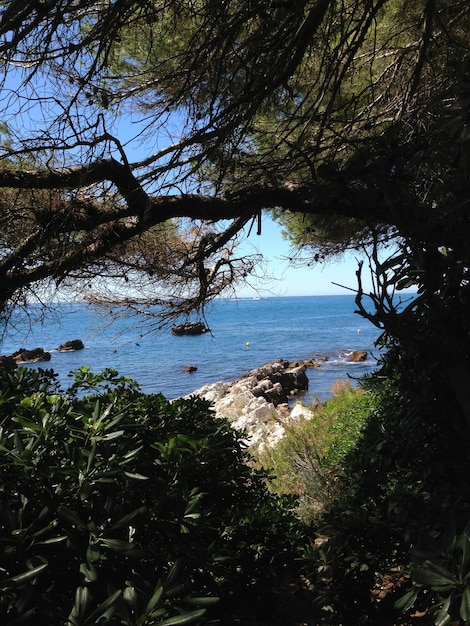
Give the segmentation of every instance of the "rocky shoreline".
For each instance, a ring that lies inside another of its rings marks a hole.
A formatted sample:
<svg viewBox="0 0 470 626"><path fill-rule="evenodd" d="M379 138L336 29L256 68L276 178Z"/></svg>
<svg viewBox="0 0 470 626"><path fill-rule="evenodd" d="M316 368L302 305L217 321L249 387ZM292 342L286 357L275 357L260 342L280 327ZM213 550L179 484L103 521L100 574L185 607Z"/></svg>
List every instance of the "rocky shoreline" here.
<svg viewBox="0 0 470 626"><path fill-rule="evenodd" d="M209 383L183 397L199 396L211 402L216 416L227 419L233 427L246 433L246 442L249 447L260 448L274 446L284 435L287 425L313 417L313 412L302 403L302 397L307 390L309 382L306 372L308 368L321 367L321 363L328 359L318 355L310 359L292 362L282 359L263 365L250 371L235 381ZM40 347L32 350L21 349L11 355L0 356L0 369L12 370L22 363L31 363L50 360L51 355ZM60 352L84 349L82 340L73 340L60 345L56 350ZM349 362L361 362L367 358L367 351L353 351L349 356ZM198 367L189 366L183 371L190 372Z"/></svg>
<svg viewBox="0 0 470 626"><path fill-rule="evenodd" d="M195 395L210 401L217 417L227 418L233 427L246 433L246 442L248 446L260 449L274 446L284 435L287 425L307 419L312 419L314 413L301 402L304 393L308 388L307 368L321 367L321 362L328 359L318 356L302 361L289 362L283 359L257 367L234 382L218 382L205 385L184 397L188 398ZM349 362L358 363L366 360L367 352L363 350L356 350L349 355Z"/></svg>
<svg viewBox="0 0 470 626"><path fill-rule="evenodd" d="M205 385L184 397L198 396L210 401L217 417L226 418L234 428L245 432L247 445L255 448L272 447L282 438L288 425L313 417L313 411L302 403L302 397L308 386L307 368L319 367L326 357L316 357L308 360L292 362L281 359L254 369L235 381L231 382L217 382ZM363 362L367 357L367 351L357 350L349 355L349 362Z"/></svg>
<svg viewBox="0 0 470 626"><path fill-rule="evenodd" d="M252 370L234 382L218 382L206 385L184 397L198 396L210 401L217 417L226 418L234 428L246 432L246 444L257 449L274 446L284 435L286 426L290 423L312 418L313 412L295 398L308 389L307 367L312 367L320 365L314 360L290 363L281 359Z"/></svg>

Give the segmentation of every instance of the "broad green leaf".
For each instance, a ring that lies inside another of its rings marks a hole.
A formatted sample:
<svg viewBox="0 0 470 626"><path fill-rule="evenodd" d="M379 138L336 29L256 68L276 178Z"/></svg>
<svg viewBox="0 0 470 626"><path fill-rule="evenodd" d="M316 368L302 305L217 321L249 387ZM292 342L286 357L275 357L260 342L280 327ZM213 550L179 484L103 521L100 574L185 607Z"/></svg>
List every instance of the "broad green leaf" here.
<svg viewBox="0 0 470 626"><path fill-rule="evenodd" d="M30 535L32 537L30 538L35 538L39 537L44 534L51 531L52 529L53 531L56 526L57 525L53 522L46 525L46 526L41 529Z"/></svg>
<svg viewBox="0 0 470 626"><path fill-rule="evenodd" d="M125 553L130 551L134 548L133 544L123 540L115 539L99 539L99 543L108 548L116 552Z"/></svg>
<svg viewBox="0 0 470 626"><path fill-rule="evenodd" d="M123 594L123 599L128 603L134 606L135 607L137 606L138 596L135 587L131 586L127 586L124 591Z"/></svg>
<svg viewBox="0 0 470 626"><path fill-rule="evenodd" d="M112 418L109 422L107 422L104 428L106 430L110 430L112 429L123 420L125 414L121 413ZM112 403L109 408L110 410L114 407L114 403Z"/></svg>
<svg viewBox="0 0 470 626"><path fill-rule="evenodd" d="M21 453L25 452L24 451L24 448L22 440L20 435L18 431L15 430L14 437L15 448Z"/></svg>
<svg viewBox="0 0 470 626"><path fill-rule="evenodd" d="M445 626L450 623L452 619L448 612L450 606L451 600L451 596L449 596L443 604L440 611L438 615L435 619L435 626Z"/></svg>
<svg viewBox="0 0 470 626"><path fill-rule="evenodd" d="M75 625L79 626L82 622L82 617L85 613L88 606L91 600L90 592L88 588L84 586L77 588L75 595L74 604L69 619L70 623L75 626Z"/></svg>
<svg viewBox="0 0 470 626"><path fill-rule="evenodd" d="M76 525L83 530L87 530L86 524L80 519L76 513L65 507L60 506L57 511L60 517Z"/></svg>
<svg viewBox="0 0 470 626"><path fill-rule="evenodd" d="M99 424L102 419L104 414L100 416L101 410L101 404L99 399L98 399L95 404L93 414L92 413L92 418L94 422L93 426L96 428Z"/></svg>
<svg viewBox="0 0 470 626"><path fill-rule="evenodd" d="M86 559L88 563L92 563L98 561L101 557L101 553L100 551L93 548L93 547L89 546L87 549L86 555Z"/></svg>
<svg viewBox="0 0 470 626"><path fill-rule="evenodd" d="M40 573L48 567L48 562L41 565L32 569L26 571L22 573L11 577L1 582L1 588L4 589L31 581L38 577Z"/></svg>
<svg viewBox="0 0 470 626"><path fill-rule="evenodd" d="M170 586L176 581L179 576L181 570L182 564L182 559L177 559L173 565L167 577L167 578L166 582L168 586Z"/></svg>
<svg viewBox="0 0 470 626"><path fill-rule="evenodd" d="M50 514L50 509L47 505L43 507L39 514L38 519L42 519Z"/></svg>
<svg viewBox="0 0 470 626"><path fill-rule="evenodd" d="M87 618L86 623L90 624L96 624L99 619L100 618L105 616L109 618L114 612L116 602L120 598L122 594L121 590L117 590L94 610Z"/></svg>
<svg viewBox="0 0 470 626"><path fill-rule="evenodd" d="M132 450L128 452L122 456L123 462L123 463L127 462L132 459L136 457L141 450L142 450L143 446L139 446L139 447Z"/></svg>
<svg viewBox="0 0 470 626"><path fill-rule="evenodd" d="M183 615L170 618L161 622L159 626L176 626L193 623L198 620L206 613L206 609L200 609Z"/></svg>
<svg viewBox="0 0 470 626"><path fill-rule="evenodd" d="M37 545L47 545L64 542L68 540L68 538L66 535L62 536L54 537L40 542L39 541Z"/></svg>
<svg viewBox="0 0 470 626"><path fill-rule="evenodd" d="M82 563L79 568L84 577L86 582L93 582L97 580L98 576L96 569L93 564L89 563Z"/></svg>
<svg viewBox="0 0 470 626"><path fill-rule="evenodd" d="M405 255L404 253L399 255L391 257L382 263L380 265L381 270L389 270L398 265L402 263L407 260L406 253Z"/></svg>
<svg viewBox="0 0 470 626"><path fill-rule="evenodd" d="M124 433L126 431L122 430L117 430L119 431L114 431L110 433L107 433L101 437L103 441L107 441L121 437Z"/></svg>
<svg viewBox="0 0 470 626"><path fill-rule="evenodd" d="M470 622L470 588L466 587L463 592L462 596L461 601L459 612L461 619L466 622Z"/></svg>
<svg viewBox="0 0 470 626"><path fill-rule="evenodd" d="M91 449L88 453L88 457L87 461L86 472L88 473L94 461L96 454L97 443L94 439Z"/></svg>
<svg viewBox="0 0 470 626"><path fill-rule="evenodd" d="M468 572L470 563L470 539L465 531L461 536L459 544L462 551L462 556L460 572L462 580Z"/></svg>
<svg viewBox="0 0 470 626"><path fill-rule="evenodd" d="M165 594L166 597L174 597L179 596L183 593L185 588L184 584L180 583L166 589ZM167 578L167 582L168 584L168 580Z"/></svg>
<svg viewBox="0 0 470 626"><path fill-rule="evenodd" d="M400 598L394 603L394 607L398 610L405 612L413 606L420 591L416 588L411 590L404 595Z"/></svg>
<svg viewBox="0 0 470 626"><path fill-rule="evenodd" d="M190 500L185 512L185 517L192 513L196 507L200 504L200 500L203 498L204 494L205 493L197 492L197 490L193 490L193 493L191 493Z"/></svg>
<svg viewBox="0 0 470 626"><path fill-rule="evenodd" d="M124 472L127 477L137 480L147 480L150 478L148 477L138 473Z"/></svg>
<svg viewBox="0 0 470 626"><path fill-rule="evenodd" d="M414 279L410 277L404 277L398 281L396 285L396 289L399 290L407 289L414 286L416 283L416 279Z"/></svg>
<svg viewBox="0 0 470 626"><path fill-rule="evenodd" d="M152 595L147 604L146 611L149 614L159 603L163 593L163 586L160 580L156 586Z"/></svg>
<svg viewBox="0 0 470 626"><path fill-rule="evenodd" d="M216 604L220 601L220 598L215 596L211 597L209 596L207 597L197 597L185 598L183 602L186 604L191 606L204 607L212 606Z"/></svg>
<svg viewBox="0 0 470 626"><path fill-rule="evenodd" d="M145 505L140 507L132 512L124 516L113 524L109 529L109 533L117 529L128 526L130 522L134 520L138 516L142 514L147 510L147 506Z"/></svg>
<svg viewBox="0 0 470 626"><path fill-rule="evenodd" d="M450 572L445 568L437 564L430 561L426 561L421 568L411 571L411 578L416 584L427 585L433 587L435 586L444 587L448 585L455 585L456 581Z"/></svg>
<svg viewBox="0 0 470 626"><path fill-rule="evenodd" d="M36 422L32 422L29 420L20 416L16 416L15 421L24 428L35 431L40 431L42 430L42 426Z"/></svg>

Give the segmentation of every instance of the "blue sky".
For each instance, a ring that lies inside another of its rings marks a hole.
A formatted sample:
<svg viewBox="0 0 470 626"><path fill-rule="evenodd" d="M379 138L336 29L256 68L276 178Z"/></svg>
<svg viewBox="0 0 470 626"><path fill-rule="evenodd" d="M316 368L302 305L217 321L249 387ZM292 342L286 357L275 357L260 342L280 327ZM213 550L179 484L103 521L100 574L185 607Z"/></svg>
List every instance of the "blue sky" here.
<svg viewBox="0 0 470 626"><path fill-rule="evenodd" d="M331 260L324 263L317 263L309 267L291 267L287 258L293 253L290 245L282 236L281 227L266 216L262 223L262 232L259 237L254 231L243 245L241 249L248 254L258 252L262 253L266 260L266 274L273 278L260 281L252 281L254 285L259 291L259 295L290 296L348 294L353 293L332 283L338 283L354 290L357 286L356 275L358 254L351 253L338 260ZM258 294L256 288L246 288L237 289L237 296L242 297L252 297ZM363 273L364 287L368 290L370 283L365 268Z"/></svg>

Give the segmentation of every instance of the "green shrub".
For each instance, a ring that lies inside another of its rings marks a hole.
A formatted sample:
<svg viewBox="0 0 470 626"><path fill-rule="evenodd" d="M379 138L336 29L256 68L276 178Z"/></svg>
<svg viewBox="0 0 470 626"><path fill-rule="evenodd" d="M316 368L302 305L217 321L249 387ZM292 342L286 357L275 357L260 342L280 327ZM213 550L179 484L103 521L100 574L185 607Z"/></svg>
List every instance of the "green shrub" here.
<svg viewBox="0 0 470 626"><path fill-rule="evenodd" d="M435 539L428 536L426 540L426 545L412 550L411 555L412 561L410 569L410 577L413 585L411 589L395 603L396 607L406 612L414 606L420 595L425 594L432 590L434 603L431 612L435 614L434 623L439 626L452 623L460 618L463 623L470 623L470 522L462 533L448 532Z"/></svg>
<svg viewBox="0 0 470 626"><path fill-rule="evenodd" d="M208 403L195 397L170 403L160 395L143 395L134 383L109 370L101 377L81 369L67 394L59 392L54 373L19 369L12 374L2 373L0 385L0 622L9 624L36 623L81 625L101 622L131 625L209 623L225 610L231 598L244 597L249 593L261 595L289 559L298 528L283 499L267 493L263 474L248 466L241 434L232 430L227 422L215 418Z"/></svg>
<svg viewBox="0 0 470 626"><path fill-rule="evenodd" d="M446 624L467 614L468 556L470 548L466 529L470 515L470 457L466 440L445 417L453 410L453 405L431 401L425 404L416 401L412 389L391 378L375 377L365 384L373 398L373 411L356 444L344 458L343 473L338 482L336 499L317 527L321 540L304 553L306 576L313 579L316 589L316 602L326 611L326 623L357 624L410 624L410 613L401 615L401 609L426 616L424 623L433 623L435 610L437 623ZM437 539L441 545L441 555L429 548Z"/></svg>
<svg viewBox="0 0 470 626"><path fill-rule="evenodd" d="M332 504L338 494L338 477L342 474L345 458L357 441L372 410L373 397L360 388L352 389L349 384L336 384L336 394L325 403L313 406L313 419L304 420L298 424L291 424L286 430L286 434L273 449L262 454L260 461L263 466L270 469L272 476L270 484L272 490L283 494L290 493L299 496L298 512L305 523L315 522Z"/></svg>

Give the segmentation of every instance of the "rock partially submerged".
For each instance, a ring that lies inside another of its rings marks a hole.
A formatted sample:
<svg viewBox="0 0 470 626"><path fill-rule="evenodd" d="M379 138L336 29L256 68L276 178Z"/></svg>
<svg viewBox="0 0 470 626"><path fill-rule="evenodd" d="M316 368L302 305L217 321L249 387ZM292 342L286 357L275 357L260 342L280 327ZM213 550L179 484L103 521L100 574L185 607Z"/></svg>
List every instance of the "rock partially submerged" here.
<svg viewBox="0 0 470 626"><path fill-rule="evenodd" d="M46 362L51 360L51 353L40 346L36 348L32 349L21 348L10 355L4 355L0 356L0 370L12 369L12 363L16 364L28 364L42 362ZM83 342L79 339L75 339L60 345L57 349L57 351L62 352L80 350L84 348Z"/></svg>
<svg viewBox="0 0 470 626"><path fill-rule="evenodd" d="M74 339L66 342L58 347L57 350L61 352L69 351L73 351L80 350L84 349L84 345L82 340L78 339Z"/></svg>
<svg viewBox="0 0 470 626"><path fill-rule="evenodd" d="M205 333L210 331L203 322L196 321L194 322L187 322L182 324L176 325L172 327L172 334L177 335L197 335Z"/></svg>
<svg viewBox="0 0 470 626"><path fill-rule="evenodd" d="M29 350L21 348L17 351L11 355L11 356L16 363L33 363L37 362L50 361L51 357L51 354L40 347Z"/></svg>
<svg viewBox="0 0 470 626"><path fill-rule="evenodd" d="M313 357L309 359L300 360L290 364L292 365L290 366L295 366L295 365L299 366L303 365L308 368L319 367L321 367L321 362L325 362L328 361L328 357L318 355L317 357Z"/></svg>
<svg viewBox="0 0 470 626"><path fill-rule="evenodd" d="M299 408L291 411L287 402L291 398L308 388L308 381L305 365L292 364L284 360L280 360L262 366L251 371L234 382L218 382L204 386L189 395L197 395L212 402L216 416L227 419L233 427L246 432L248 445L256 447L272 446L284 436L285 428L289 422L310 419L313 414L308 408L298 403Z"/></svg>
<svg viewBox="0 0 470 626"><path fill-rule="evenodd" d="M356 363L365 361L367 358L368 354L366 351L360 350L354 350L348 357L348 362Z"/></svg>

